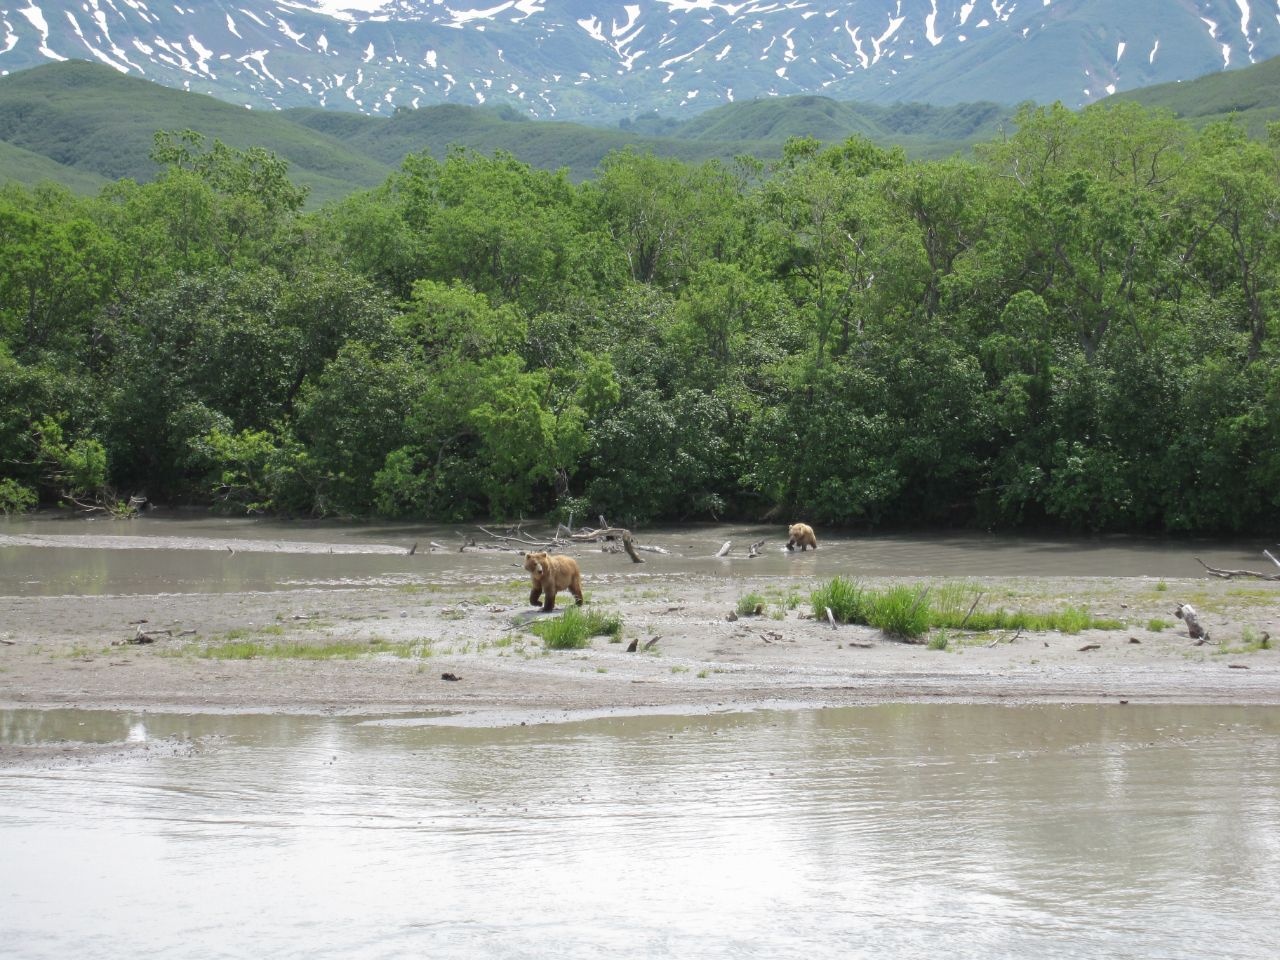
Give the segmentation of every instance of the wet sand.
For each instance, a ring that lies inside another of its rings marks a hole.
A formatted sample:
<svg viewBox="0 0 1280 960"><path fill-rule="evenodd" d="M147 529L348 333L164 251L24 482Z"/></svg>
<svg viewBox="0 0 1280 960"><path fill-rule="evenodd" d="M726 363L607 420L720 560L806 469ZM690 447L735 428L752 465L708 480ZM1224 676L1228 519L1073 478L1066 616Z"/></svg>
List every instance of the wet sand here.
<svg viewBox="0 0 1280 960"><path fill-rule="evenodd" d="M809 592L859 553L834 543L823 560L776 551L758 567L741 555L731 563L654 555L642 566L592 547L578 549L591 607L622 616L622 642L596 636L587 650L545 651L525 623L543 616L527 603L529 589L516 551L420 552L405 558L403 548L362 550L343 545L331 556L321 537L300 552L331 564L328 574L276 578L243 590L227 579L169 591L85 592L23 575L60 547L106 555L114 577L142 556L125 537L38 545L22 530L0 545L6 563L0 599L0 706L322 714L401 715L425 722L477 725L551 722L587 716L833 706L886 702L1171 703L1280 704L1280 652L1244 649L1246 640L1265 632L1280 639L1280 583L1198 577L964 576L962 582L984 592L986 605L1044 611L1076 606L1126 622L1125 629L1077 633L951 632L944 651L890 638L869 627L832 626L811 616ZM1217 643L1197 646L1172 612L1180 601L1194 604ZM338 575L352 560L342 549L402 565L346 579ZM325 659L276 658L263 651L298 644L344 650ZM262 644L257 656L245 659L212 659L204 654L233 641ZM942 584L949 578L876 576L851 567L851 574L873 588L895 582ZM767 598L764 615L727 619L739 599L752 591ZM233 543L215 546L228 565L249 560ZM176 563L197 548L169 543L162 562ZM721 530L688 547L710 552ZM141 628L156 638L150 645L128 643ZM1171 625L1148 630L1152 618Z"/></svg>

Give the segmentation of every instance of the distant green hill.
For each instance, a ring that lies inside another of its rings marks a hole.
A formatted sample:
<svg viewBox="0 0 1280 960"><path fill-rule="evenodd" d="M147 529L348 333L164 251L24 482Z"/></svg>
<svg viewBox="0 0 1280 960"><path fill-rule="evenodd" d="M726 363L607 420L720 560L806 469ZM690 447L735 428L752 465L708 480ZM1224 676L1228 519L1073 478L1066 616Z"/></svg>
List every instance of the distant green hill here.
<svg viewBox="0 0 1280 960"><path fill-rule="evenodd" d="M1013 114L1007 106L988 102L939 107L917 103L882 105L858 102L841 102L824 97L808 95L756 100L717 107L680 124L669 135L682 140L737 140L780 143L791 137L810 137L827 142L841 142L852 136L863 136L882 146L900 144L912 157L935 158L960 152L996 134L1000 125Z"/></svg>
<svg viewBox="0 0 1280 960"><path fill-rule="evenodd" d="M1169 83L1117 94L1111 99L1136 101L1146 106L1168 109L1198 126L1236 115L1244 122L1252 136L1265 136L1266 123L1280 120L1280 57L1240 69L1208 75L1192 81Z"/></svg>
<svg viewBox="0 0 1280 960"><path fill-rule="evenodd" d="M745 153L768 158L780 155L781 138L771 142L749 142L742 138L708 139L642 135L624 130L553 121L532 121L508 107L475 107L447 104L397 112L392 118L378 119L307 109L287 111L285 115L308 127L342 138L346 143L388 164L398 164L406 154L427 149L440 158L451 144L462 145L486 154L503 149L536 168L553 169L567 168L573 179L588 178L609 153L630 147L691 162L719 159L728 160Z"/></svg>
<svg viewBox="0 0 1280 960"><path fill-rule="evenodd" d="M193 129L238 148L261 146L289 160L294 181L310 186L317 202L384 181L391 167L344 145L343 141L300 126L276 114L246 110L202 94L177 91L143 80L124 76L109 67L79 60L41 66L0 78L0 141L42 156L82 175L148 180L158 171L149 158L156 129Z"/></svg>
<svg viewBox="0 0 1280 960"><path fill-rule="evenodd" d="M93 191L106 179L150 180L158 170L149 158L155 130L193 129L238 148L260 146L288 159L293 179L312 188L312 203L320 203L382 182L407 154L427 149L439 158L455 143L487 154L501 149L538 168L567 169L574 179L588 178L609 153L630 147L691 162L750 155L766 160L778 157L785 139L802 135L833 143L860 134L882 145L901 144L913 156L934 157L955 153L992 134L1009 111L994 104L966 104L943 108L914 104L884 106L840 102L817 96L764 99L721 106L681 123L649 116L613 129L550 121L532 121L510 107L433 106L417 110L401 110L389 118L307 108L275 112L249 111L201 94L178 91L118 73L105 65L73 61L49 64L0 78L0 177L29 182L49 177L80 191Z"/></svg>
<svg viewBox="0 0 1280 960"><path fill-rule="evenodd" d="M0 179L29 183L51 178L82 192L93 192L108 178L150 179L158 171L148 158L155 130L190 128L235 147L261 146L289 160L292 178L312 188L312 203L321 203L382 182L407 154L427 149L440 158L453 143L487 153L504 149L537 168L567 169L574 179L588 178L610 152L630 147L691 162L751 155L767 161L778 156L787 138L804 136L835 143L859 134L882 146L899 144L912 156L931 159L966 151L975 143L991 139L1009 119L1011 108L986 101L941 107L915 103L885 105L838 101L819 96L759 99L723 105L681 122L648 113L610 129L555 121L533 121L509 107L445 105L399 111L387 118L308 108L271 112L246 110L198 93L182 92L120 74L104 65L72 61L45 65L0 78ZM1237 110L1259 134L1266 120L1280 118L1280 59L1244 69L1118 95L1154 106L1164 106L1199 123Z"/></svg>
<svg viewBox="0 0 1280 960"><path fill-rule="evenodd" d="M60 164L45 156L0 140L0 185L11 180L31 187L45 181L60 183L78 193L85 194L95 193L108 182L107 178L92 172L77 169Z"/></svg>
<svg viewBox="0 0 1280 960"><path fill-rule="evenodd" d="M840 102L816 95L746 101L714 108L681 123L649 114L614 129L551 121L532 121L511 108L438 105L415 110L402 110L386 119L314 109L291 109L282 115L312 129L337 138L387 164L396 165L406 154L427 148L439 158L451 144L460 144L485 153L504 149L533 166L548 169L567 168L574 179L589 177L608 153L630 147L691 162L750 155L765 160L779 157L783 142L792 137L810 137L827 142L841 142L853 135L864 136L883 146L900 143L912 157L930 158L954 154L994 135L1012 111L1003 105L984 103L939 107L917 104L878 105Z"/></svg>

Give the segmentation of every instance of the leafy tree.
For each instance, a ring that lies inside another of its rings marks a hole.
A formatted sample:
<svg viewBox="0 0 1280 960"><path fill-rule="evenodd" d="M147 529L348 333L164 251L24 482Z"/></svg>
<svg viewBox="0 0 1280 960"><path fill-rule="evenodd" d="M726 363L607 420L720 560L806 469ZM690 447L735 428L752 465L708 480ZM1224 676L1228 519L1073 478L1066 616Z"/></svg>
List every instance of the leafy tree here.
<svg viewBox="0 0 1280 960"><path fill-rule="evenodd" d="M740 185L733 175L714 162L695 167L670 159L626 151L610 154L602 163L592 190L595 205L626 265L632 281L671 288L682 282L702 259L725 259L737 249L742 231Z"/></svg>
<svg viewBox="0 0 1280 960"><path fill-rule="evenodd" d="M94 335L94 317L114 285L122 250L92 220L89 203L75 198L62 188L44 187L28 192L10 187L0 190L0 332L0 338L21 358L34 359L43 355L78 356Z"/></svg>

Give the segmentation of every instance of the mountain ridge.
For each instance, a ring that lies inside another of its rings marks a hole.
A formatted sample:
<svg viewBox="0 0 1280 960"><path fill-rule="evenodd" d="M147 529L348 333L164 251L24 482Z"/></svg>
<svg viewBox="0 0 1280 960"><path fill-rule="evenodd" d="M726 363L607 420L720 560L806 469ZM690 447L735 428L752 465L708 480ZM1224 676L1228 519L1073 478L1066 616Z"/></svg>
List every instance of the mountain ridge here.
<svg viewBox="0 0 1280 960"><path fill-rule="evenodd" d="M65 57L95 60L124 73L256 108L322 107L383 116L438 103L507 104L531 117L609 124L653 110L685 118L724 103L811 93L878 104L918 101L940 105L985 100L1011 105L1027 99L1081 106L1121 90L1200 76L1280 55L1280 10L1254 10L1246 0L1037 0L726 0L505 0L477 8L452 7L444 0L213 0L192 6L106 0L22 0L28 6L0 8L0 75Z"/></svg>

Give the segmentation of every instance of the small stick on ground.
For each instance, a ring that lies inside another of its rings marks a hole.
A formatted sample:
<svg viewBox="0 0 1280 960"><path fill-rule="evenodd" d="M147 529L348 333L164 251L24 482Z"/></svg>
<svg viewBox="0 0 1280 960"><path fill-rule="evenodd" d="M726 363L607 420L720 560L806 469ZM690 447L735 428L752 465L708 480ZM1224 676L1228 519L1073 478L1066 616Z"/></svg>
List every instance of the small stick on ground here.
<svg viewBox="0 0 1280 960"><path fill-rule="evenodd" d="M972 615L978 604L984 594L984 591L979 591L972 604L965 616L962 620L957 629L963 629Z"/></svg>

